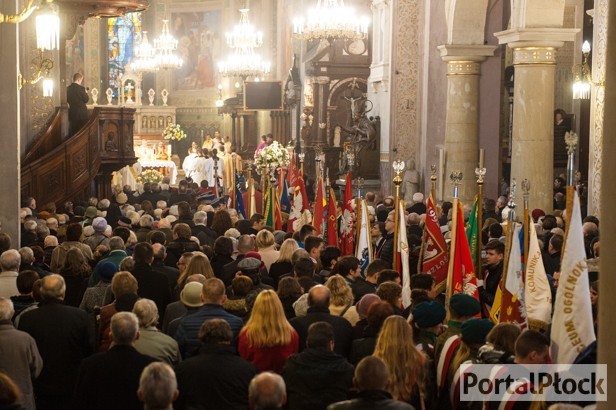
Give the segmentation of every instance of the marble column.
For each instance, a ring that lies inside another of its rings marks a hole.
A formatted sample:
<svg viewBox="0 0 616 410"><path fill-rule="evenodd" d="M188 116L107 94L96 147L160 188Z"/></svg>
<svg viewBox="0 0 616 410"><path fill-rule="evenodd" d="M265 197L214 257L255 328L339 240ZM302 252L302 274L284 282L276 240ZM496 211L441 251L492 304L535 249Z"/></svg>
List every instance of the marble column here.
<svg viewBox="0 0 616 410"><path fill-rule="evenodd" d="M0 68L0 87L1 91L0 96L0 122L2 126L0 133L2 140L2 150L0 150L0 174L3 178L2 187L4 194L0 196L0 229L11 237L12 248L19 249L20 239L20 232L19 217L21 184L20 175L20 145L21 131L20 92L17 87L17 81L20 67L19 54L19 33L18 24L0 23ZM12 14L18 13L15 1L7 0L0 0L0 9L3 13ZM29 67L25 66L24 76L29 74Z"/></svg>
<svg viewBox="0 0 616 410"><path fill-rule="evenodd" d="M600 258L600 276L599 291L602 296L599 300L598 315L598 352L597 363L607 365L608 376L606 389L612 393L606 402L597 402L597 409L606 410L615 408L616 400L613 393L616 389L616 350L613 345L616 334L614 326L613 313L616 309L616 298L611 297L616 293L616 277L613 272L616 261L616 252L612 252L616 244L616 214L612 212L603 212L601 216L601 247L603 251ZM605 72L605 79L607 84L616 84L616 19L616 8L611 6L609 10L604 10L609 15L602 38L607 40ZM602 138L602 166L601 171L603 180L607 182L616 179L616 162L612 157L616 151L616 137ZM616 126L616 87L606 87L605 92L605 110L603 120L604 129L611 130ZM616 190L609 188L606 182L606 189L601 190L601 209L611 210L616 202ZM595 9L595 14L598 18L599 10Z"/></svg>
<svg viewBox="0 0 616 410"><path fill-rule="evenodd" d="M605 87L601 85L593 87L591 98L589 149L588 192L588 214L600 217L600 206L602 174L602 161L601 161L604 130L603 126ZM600 84L605 81L606 67L606 42L608 18L609 0L595 0L593 16L592 73L593 82Z"/></svg>
<svg viewBox="0 0 616 410"><path fill-rule="evenodd" d="M318 96L319 94L319 105L317 137L315 141L315 145L326 145L327 141L325 135L327 122L327 110L326 87L330 82L330 78L326 76L320 76L315 78L319 86Z"/></svg>
<svg viewBox="0 0 616 410"><path fill-rule="evenodd" d="M474 45L445 45L439 47L442 59L447 63L447 103L445 137L446 164L445 169L445 178L449 178L452 171L463 171L463 182L459 188L459 198L465 204L472 204L476 191L475 169L478 165L479 149L478 143L479 103L479 86L480 64L486 57L493 55L495 46ZM444 198L449 199L452 192L446 190Z"/></svg>
<svg viewBox="0 0 616 410"><path fill-rule="evenodd" d="M554 141L553 126L554 92L556 60L556 50L564 45L564 41L573 41L578 29L514 29L494 34L499 38L500 44L507 44L513 51L513 63L515 70L511 172L511 176L519 182L526 178L531 182L530 209L539 208L551 213L553 209L553 147Z"/></svg>

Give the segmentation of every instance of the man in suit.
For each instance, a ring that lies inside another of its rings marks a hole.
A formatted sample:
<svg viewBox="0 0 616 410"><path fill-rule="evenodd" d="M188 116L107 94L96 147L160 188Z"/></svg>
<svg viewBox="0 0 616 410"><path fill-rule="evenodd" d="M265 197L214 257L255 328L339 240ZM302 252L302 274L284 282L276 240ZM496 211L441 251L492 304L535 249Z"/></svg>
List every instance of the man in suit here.
<svg viewBox="0 0 616 410"><path fill-rule="evenodd" d="M80 72L73 75L73 83L67 87L67 102L69 106L69 120L70 128L69 132L71 136L78 131L85 125L88 120L88 111L87 104L89 100L89 97L86 91L86 88L81 85L83 81L83 76Z"/></svg>
<svg viewBox="0 0 616 410"><path fill-rule="evenodd" d="M139 326L137 316L131 312L118 312L111 318L111 331L114 344L107 352L99 353L84 360L81 366L75 387L73 399L73 409L142 409L137 394L140 376L145 367L157 359L141 354L135 349L134 345L139 336Z"/></svg>
<svg viewBox="0 0 616 410"><path fill-rule="evenodd" d="M136 245L132 256L135 261L135 266L131 272L138 282L138 295L143 298L147 298L152 300L156 303L161 320L164 316L165 308L171 301L171 292L169 286L169 282L165 274L154 270L151 266L154 260L154 252L152 247L149 243L141 242Z"/></svg>
<svg viewBox="0 0 616 410"><path fill-rule="evenodd" d="M82 360L94 351L94 321L86 312L75 307L67 306L63 303L66 287L63 277L53 273L43 278L41 284L41 294L42 300L38 308L23 314L20 320L19 329L31 335L35 340L44 364L41 374L34 382L34 389L37 409L65 409L68 405Z"/></svg>

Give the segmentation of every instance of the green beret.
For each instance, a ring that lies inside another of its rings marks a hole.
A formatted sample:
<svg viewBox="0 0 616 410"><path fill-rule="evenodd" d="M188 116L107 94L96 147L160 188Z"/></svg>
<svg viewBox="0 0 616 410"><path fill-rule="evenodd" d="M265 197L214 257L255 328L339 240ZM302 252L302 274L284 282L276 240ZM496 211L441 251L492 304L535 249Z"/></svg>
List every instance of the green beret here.
<svg viewBox="0 0 616 410"><path fill-rule="evenodd" d="M461 338L465 343L470 345L483 344L485 343L487 335L494 326L493 322L488 319L480 319L475 318L464 321L461 327Z"/></svg>
<svg viewBox="0 0 616 410"><path fill-rule="evenodd" d="M435 326L443 322L446 316L446 311L441 303L434 301L423 302L415 306L412 313L414 323L420 328L427 328Z"/></svg>
<svg viewBox="0 0 616 410"><path fill-rule="evenodd" d="M462 293L458 293L450 297L449 306L450 310L452 310L459 316L463 316L472 317L480 313L481 309L480 304L478 300L472 296Z"/></svg>

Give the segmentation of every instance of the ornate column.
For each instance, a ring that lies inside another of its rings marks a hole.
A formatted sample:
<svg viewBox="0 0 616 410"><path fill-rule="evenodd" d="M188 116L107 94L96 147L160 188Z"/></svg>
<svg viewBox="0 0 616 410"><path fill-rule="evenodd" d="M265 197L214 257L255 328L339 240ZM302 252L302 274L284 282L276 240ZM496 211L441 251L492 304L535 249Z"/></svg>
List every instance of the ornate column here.
<svg viewBox="0 0 616 410"><path fill-rule="evenodd" d="M616 309L616 298L611 297L616 291L616 276L611 274L616 262L616 253L611 251L616 245L616 214L612 212L604 212L601 216L601 241L602 247L605 251L601 253L600 262L600 269L602 273L600 277L599 290L605 297L599 298L598 317L598 352L597 363L607 364L607 384L606 388L613 392L616 387L616 360L616 351L613 347L614 339L616 335L613 325L613 313ZM616 7L598 9L595 1L595 18L605 18L605 23L600 37L595 37L595 45L599 39L605 40L608 47L605 51L606 60L604 66L606 84L612 84L616 82ZM608 136L601 141L602 151L600 155L602 159L601 173L604 181L613 181L616 177L616 162L613 158L616 147L616 138ZM603 119L603 125L606 130L613 130L616 125L616 88L612 86L605 89L605 111ZM600 196L601 208L607 210L612 209L616 198L616 191L606 183L606 189L602 190ZM614 397L608 401L596 403L599 410L606 410L614 408ZM606 14L600 17L601 12Z"/></svg>
<svg viewBox="0 0 616 410"><path fill-rule="evenodd" d="M579 29L545 28L519 28L496 33L500 44L507 44L513 51L513 64L515 70L511 177L519 181L526 179L532 180L533 187L531 208L540 208L547 212L553 210L553 147L554 141L553 128L554 86L556 62L556 50L564 45L565 41L573 41Z"/></svg>
<svg viewBox="0 0 616 410"><path fill-rule="evenodd" d="M588 191L588 214L600 217L601 206L600 208L602 172L602 163L603 129L605 86L598 86L593 89L591 96L589 151ZM595 0L593 16L592 77L594 83L604 83L606 72L606 53L609 0Z"/></svg>
<svg viewBox="0 0 616 410"><path fill-rule="evenodd" d="M330 84L330 78L326 76L320 76L316 77L316 81L319 86L318 97L319 95L319 99L318 108L319 106L317 136L315 141L315 145L324 145L327 143L325 134L326 130L327 112L326 85Z"/></svg>
<svg viewBox="0 0 616 410"><path fill-rule="evenodd" d="M446 164L445 175L450 175L453 170L462 171L466 183L462 183L459 188L459 198L463 203L471 204L476 192L474 181L475 170L477 166L479 149L478 145L479 101L479 87L480 63L487 57L493 55L495 46L479 45L444 45L438 47L442 58L447 64L447 104L445 138Z"/></svg>
<svg viewBox="0 0 616 410"><path fill-rule="evenodd" d="M0 45L0 64L3 68L0 72L0 87L3 91L0 95L0 104L3 108L0 113L0 120L2 124L2 150L0 150L0 174L4 176L2 184L3 189L6 194L0 197L0 219L1 229L11 237L12 248L18 249L20 241L20 227L19 217L21 184L20 175L20 149L21 129L20 92L17 88L17 80L20 66L19 55L19 24L5 23L0 25L0 37L2 41ZM15 1L3 0L0 4L0 9L3 13L10 14L18 13ZM23 74L28 76L30 72L28 63L22 65ZM23 87L31 87L29 84Z"/></svg>

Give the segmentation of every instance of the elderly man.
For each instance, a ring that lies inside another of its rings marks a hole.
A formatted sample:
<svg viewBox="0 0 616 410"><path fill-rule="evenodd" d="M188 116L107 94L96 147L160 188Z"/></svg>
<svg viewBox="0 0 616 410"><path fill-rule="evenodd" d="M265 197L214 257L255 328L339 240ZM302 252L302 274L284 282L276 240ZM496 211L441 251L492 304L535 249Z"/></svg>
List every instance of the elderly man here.
<svg viewBox="0 0 616 410"><path fill-rule="evenodd" d="M118 312L111 318L111 332L113 340L113 344L109 351L96 354L84 360L81 366L75 386L73 401L73 409L141 409L137 394L140 376L144 368L149 364L156 361L154 358L139 353L135 348L135 343L139 336L138 318L131 312Z"/></svg>
<svg viewBox="0 0 616 410"><path fill-rule="evenodd" d="M282 409L286 402L286 389L284 381L280 375L270 372L263 372L252 379L249 386L249 405L252 410L273 409Z"/></svg>
<svg viewBox="0 0 616 410"><path fill-rule="evenodd" d="M164 317L165 308L171 301L171 293L168 282L167 277L163 274L152 269L152 265L154 258L154 254L152 245L145 243L138 243L135 247L132 258L135 260L135 266L131 272L138 282L138 296L153 300L156 304L160 315Z"/></svg>
<svg viewBox="0 0 616 410"><path fill-rule="evenodd" d="M0 297L0 367L19 387L23 395L21 403L26 410L35 410L35 403L32 382L41 372L43 363L34 339L26 332L16 330L12 324L11 319L14 313L13 303L8 299Z"/></svg>
<svg viewBox="0 0 616 410"><path fill-rule="evenodd" d="M177 342L171 337L159 331L156 327L159 317L157 308L155 303L151 300L143 298L137 301L133 308L133 312L139 320L140 334L139 340L135 341L135 348L141 353L150 356L174 366L180 362L181 358Z"/></svg>
<svg viewBox="0 0 616 410"><path fill-rule="evenodd" d="M156 362L150 364L144 368L140 378L137 394L140 400L144 402L144 410L173 410L172 404L179 394L175 373L171 367L164 363Z"/></svg>
<svg viewBox="0 0 616 410"><path fill-rule="evenodd" d="M153 222L154 221L152 216L148 214L144 214L144 215L140 217L139 224L139 228L136 232L137 240L139 242L146 242L148 235L152 230Z"/></svg>
<svg viewBox="0 0 616 410"><path fill-rule="evenodd" d="M199 354L181 363L177 368L177 373L180 395L178 402L178 408L198 408L206 404L213 409L246 409L248 404L248 388L251 380L256 374L256 369L253 364L239 357L232 344L233 334L228 323L222 319L209 319L204 322L200 329L199 336L202 345Z"/></svg>
<svg viewBox="0 0 616 410"><path fill-rule="evenodd" d="M18 251L10 249L4 252L0 256L0 267L2 268L2 272L0 272L0 297L10 298L11 297L19 294L16 283L20 264L21 264L21 257Z"/></svg>
<svg viewBox="0 0 616 410"><path fill-rule="evenodd" d="M217 236L216 232L207 226L207 213L203 211L198 211L193 215L193 219L194 225L191 229L192 236L198 237L201 245L206 245L213 246L215 239L216 241Z"/></svg>
<svg viewBox="0 0 616 410"><path fill-rule="evenodd" d="M178 342L183 357L186 358L196 354L199 347L199 333L201 325L205 320L218 318L223 319L229 323L235 338L243 326L243 322L240 318L225 311L222 306L227 299L224 283L220 279L214 278L210 278L205 281L202 290L201 299L205 305L195 312L182 318L175 334L175 338Z"/></svg>
<svg viewBox="0 0 616 410"><path fill-rule="evenodd" d="M37 408L42 409L63 409L68 406L73 390L81 361L94 351L94 323L87 313L75 307L67 306L63 303L66 287L63 277L54 273L42 279L41 286L41 294L42 300L38 308L24 313L20 318L19 329L28 333L35 339L44 363L43 369L39 377L34 384Z"/></svg>

